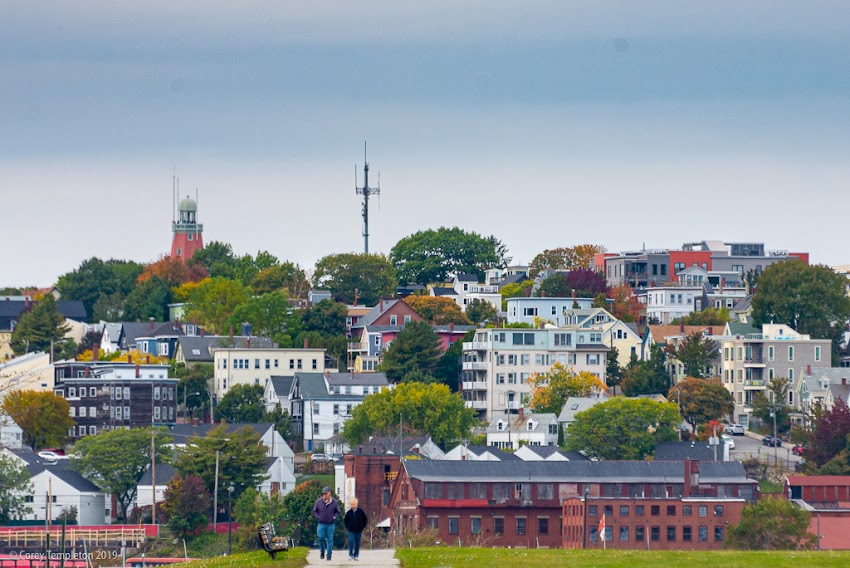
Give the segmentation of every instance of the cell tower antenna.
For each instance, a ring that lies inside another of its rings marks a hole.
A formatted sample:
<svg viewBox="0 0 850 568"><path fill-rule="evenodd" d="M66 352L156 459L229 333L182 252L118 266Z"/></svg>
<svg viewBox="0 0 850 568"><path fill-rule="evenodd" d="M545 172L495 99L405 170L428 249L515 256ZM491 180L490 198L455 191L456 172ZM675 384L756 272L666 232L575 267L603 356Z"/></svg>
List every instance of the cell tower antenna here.
<svg viewBox="0 0 850 568"><path fill-rule="evenodd" d="M364 183L362 187L358 187L357 182L357 167L355 164L355 189L357 195L363 195L362 213L363 221L364 253L369 254L369 197L372 195L380 195L380 175L377 187L369 187L369 165L366 156L366 141L364 141Z"/></svg>
<svg viewBox="0 0 850 568"><path fill-rule="evenodd" d="M176 171L176 166L177 165L173 164L172 192L172 223L174 224L176 221L177 197Z"/></svg>

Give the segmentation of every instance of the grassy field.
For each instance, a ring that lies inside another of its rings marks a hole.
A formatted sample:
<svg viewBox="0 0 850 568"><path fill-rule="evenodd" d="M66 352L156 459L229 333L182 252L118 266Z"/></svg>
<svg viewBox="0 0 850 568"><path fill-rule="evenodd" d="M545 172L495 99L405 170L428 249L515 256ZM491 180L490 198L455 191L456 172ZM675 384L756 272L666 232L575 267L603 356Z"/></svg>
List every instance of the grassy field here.
<svg viewBox="0 0 850 568"><path fill-rule="evenodd" d="M446 548L399 549L396 555L404 568L428 568L505 567L530 566L541 568L570 566L570 568L596 567L629 568L639 567L694 568L701 566L713 568L752 567L780 568L823 567L850 567L850 552L748 552L726 551L697 552L661 551L620 551L533 549L467 548Z"/></svg>
<svg viewBox="0 0 850 568"><path fill-rule="evenodd" d="M173 565L182 568L232 568L236 567L243 568L299 568L306 565L307 548L299 547L291 549L287 552L278 552L276 560L272 560L265 551L256 551L245 553L239 553L228 556L221 556L202 559L183 564Z"/></svg>

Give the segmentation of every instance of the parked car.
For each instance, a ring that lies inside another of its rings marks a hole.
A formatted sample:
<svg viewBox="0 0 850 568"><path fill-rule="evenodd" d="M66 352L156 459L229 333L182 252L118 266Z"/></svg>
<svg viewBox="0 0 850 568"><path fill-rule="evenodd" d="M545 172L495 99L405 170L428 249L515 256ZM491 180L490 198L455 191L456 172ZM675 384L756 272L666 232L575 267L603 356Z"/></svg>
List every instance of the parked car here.
<svg viewBox="0 0 850 568"><path fill-rule="evenodd" d="M771 436L765 436L762 441L763 446L776 447L782 447L782 442L780 438Z"/></svg>
<svg viewBox="0 0 850 568"><path fill-rule="evenodd" d="M54 462L61 459L67 459L67 456L57 454L55 451L49 450L43 450L38 452L38 456L45 460L49 462Z"/></svg>
<svg viewBox="0 0 850 568"><path fill-rule="evenodd" d="M791 449L792 453L798 456L802 456L805 449L801 444L797 444Z"/></svg>
<svg viewBox="0 0 850 568"><path fill-rule="evenodd" d="M735 448L735 443L733 439L730 435L726 434L722 434L721 436L721 440L727 444L730 450L734 450Z"/></svg>
<svg viewBox="0 0 850 568"><path fill-rule="evenodd" d="M311 460L314 462L330 462L334 460L330 455L322 453L315 453L311 455Z"/></svg>
<svg viewBox="0 0 850 568"><path fill-rule="evenodd" d="M730 424L725 426L725 433L732 435L744 435L745 431L744 427L739 424Z"/></svg>
<svg viewBox="0 0 850 568"><path fill-rule="evenodd" d="M338 462L336 461L341 461L343 458L343 454L341 453L335 453L331 455L333 461Z"/></svg>

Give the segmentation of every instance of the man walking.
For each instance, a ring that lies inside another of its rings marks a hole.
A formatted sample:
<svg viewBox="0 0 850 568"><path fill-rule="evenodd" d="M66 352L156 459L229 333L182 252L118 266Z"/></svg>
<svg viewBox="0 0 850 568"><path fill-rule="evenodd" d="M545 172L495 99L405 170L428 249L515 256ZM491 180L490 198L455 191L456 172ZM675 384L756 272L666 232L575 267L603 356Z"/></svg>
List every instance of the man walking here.
<svg viewBox="0 0 850 568"><path fill-rule="evenodd" d="M348 532L349 550L349 560L359 560L359 553L362 533L367 525L368 521L367 515L362 509L358 508L358 501L355 497L350 500L350 510L345 514L344 521L344 525Z"/></svg>
<svg viewBox="0 0 850 568"><path fill-rule="evenodd" d="M341 513L337 501L330 496L330 487L326 486L322 488L322 496L315 503L312 513L314 517L318 520L317 534L320 550L320 557L324 559L327 551L327 560L331 561L333 546L334 525L336 517Z"/></svg>

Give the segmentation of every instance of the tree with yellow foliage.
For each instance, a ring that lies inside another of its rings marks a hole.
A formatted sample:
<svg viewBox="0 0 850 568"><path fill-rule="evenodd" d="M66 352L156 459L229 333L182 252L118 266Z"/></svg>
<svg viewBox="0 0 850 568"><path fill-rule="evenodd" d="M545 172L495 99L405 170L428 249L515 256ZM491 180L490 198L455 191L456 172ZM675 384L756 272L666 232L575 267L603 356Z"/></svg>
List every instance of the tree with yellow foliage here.
<svg viewBox="0 0 850 568"><path fill-rule="evenodd" d="M567 399L572 396L587 396L608 390L604 382L590 372L584 371L577 373L560 363L556 363L548 372L540 374L536 373L531 375L527 381L532 390L529 405L532 410L539 413L560 413Z"/></svg>

